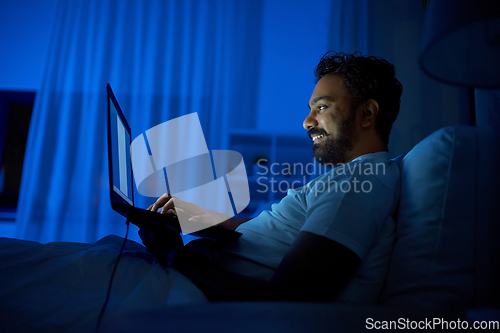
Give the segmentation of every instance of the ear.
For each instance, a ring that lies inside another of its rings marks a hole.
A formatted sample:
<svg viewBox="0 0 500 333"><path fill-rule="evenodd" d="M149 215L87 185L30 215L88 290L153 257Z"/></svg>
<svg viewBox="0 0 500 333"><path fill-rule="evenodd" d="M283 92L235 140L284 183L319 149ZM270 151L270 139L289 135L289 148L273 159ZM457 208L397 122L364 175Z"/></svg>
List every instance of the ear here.
<svg viewBox="0 0 500 333"><path fill-rule="evenodd" d="M361 119L360 123L363 128L366 128L370 126L375 125L376 121L376 117L379 111L379 106L377 101L373 99L369 99L363 103L361 113Z"/></svg>

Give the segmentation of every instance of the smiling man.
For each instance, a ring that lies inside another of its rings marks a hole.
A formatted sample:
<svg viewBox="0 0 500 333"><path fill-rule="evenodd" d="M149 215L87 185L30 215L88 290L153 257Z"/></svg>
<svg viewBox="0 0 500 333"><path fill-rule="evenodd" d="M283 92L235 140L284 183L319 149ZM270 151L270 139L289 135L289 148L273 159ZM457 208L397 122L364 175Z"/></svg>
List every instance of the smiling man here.
<svg viewBox="0 0 500 333"><path fill-rule="evenodd" d="M284 199L256 217L242 224L234 218L224 223L220 227L235 227L244 235L232 244L217 244L208 240L196 240L183 247L179 234L156 235L148 230L141 230L140 235L148 250L162 262L175 268L188 277L212 300L282 300L305 301L337 301L349 303L373 303L377 301L383 284L394 241L394 223L392 216L396 208L399 191L399 170L397 165L388 158L387 145L392 125L398 114L402 87L395 75L394 66L383 59L356 54L328 53L322 58L315 71L317 82L309 102L310 113L302 123L313 143L313 155L319 163L335 166L331 170L298 189L290 190ZM173 206L173 201L167 193L149 208L164 213L174 213L178 210L189 211L189 204ZM193 218L210 215L210 211L192 212Z"/></svg>
<svg viewBox="0 0 500 333"><path fill-rule="evenodd" d="M317 84L310 101L309 106L311 112L304 122L303 127L309 130L309 135L314 142L313 151L313 156L319 163L331 165L333 167L347 162L353 159L352 156L357 155L353 150L355 141L357 141L358 136L355 130L356 112L351 110L351 100L346 92L342 77L335 75L328 75L321 78Z"/></svg>

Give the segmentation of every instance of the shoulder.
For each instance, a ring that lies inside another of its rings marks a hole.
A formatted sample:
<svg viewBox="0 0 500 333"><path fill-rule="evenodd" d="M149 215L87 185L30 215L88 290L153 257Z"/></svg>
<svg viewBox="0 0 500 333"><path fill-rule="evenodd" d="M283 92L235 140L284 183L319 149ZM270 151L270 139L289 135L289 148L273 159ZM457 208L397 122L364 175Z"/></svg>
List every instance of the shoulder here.
<svg viewBox="0 0 500 333"><path fill-rule="evenodd" d="M338 166L313 180L304 187L303 191L307 193L309 197L317 198L324 195L335 195L344 194L348 192L364 194L370 193L375 196L378 192L388 193L386 192L397 194L399 190L400 172L398 165L392 160L385 158L371 158L367 159L357 160Z"/></svg>

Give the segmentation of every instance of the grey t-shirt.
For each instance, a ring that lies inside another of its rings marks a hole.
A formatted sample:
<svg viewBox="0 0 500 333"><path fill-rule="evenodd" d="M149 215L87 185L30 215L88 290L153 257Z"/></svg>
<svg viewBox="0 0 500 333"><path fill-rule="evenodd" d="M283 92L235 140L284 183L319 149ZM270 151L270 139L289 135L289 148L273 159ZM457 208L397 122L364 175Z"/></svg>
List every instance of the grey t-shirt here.
<svg viewBox="0 0 500 333"><path fill-rule="evenodd" d="M237 230L243 234L236 244L221 257L221 263L229 269L245 275L269 279L277 268L286 253L300 231L307 231L335 241L347 247L361 258L362 263L347 287L335 300L347 303L375 303L379 297L389 263L395 236L395 226L392 216L396 208L399 192L400 171L396 163L390 160L386 151L361 156L318 177L301 188L289 190L285 198L253 219L239 226Z"/></svg>

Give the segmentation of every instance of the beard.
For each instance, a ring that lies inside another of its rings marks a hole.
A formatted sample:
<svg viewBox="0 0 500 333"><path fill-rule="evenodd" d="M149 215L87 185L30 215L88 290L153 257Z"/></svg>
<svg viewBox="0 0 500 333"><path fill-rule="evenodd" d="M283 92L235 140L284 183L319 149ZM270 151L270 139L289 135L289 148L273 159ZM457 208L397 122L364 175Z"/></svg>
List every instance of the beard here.
<svg viewBox="0 0 500 333"><path fill-rule="evenodd" d="M339 165L347 162L346 159L347 152L352 150L356 141L357 137L354 130L356 113L354 112L350 112L349 116L340 124L337 138L333 139L327 134L325 130L316 128L309 131L310 138L316 134L325 134L325 140L318 144L314 144L313 147L312 154L316 161L321 164L332 168Z"/></svg>

